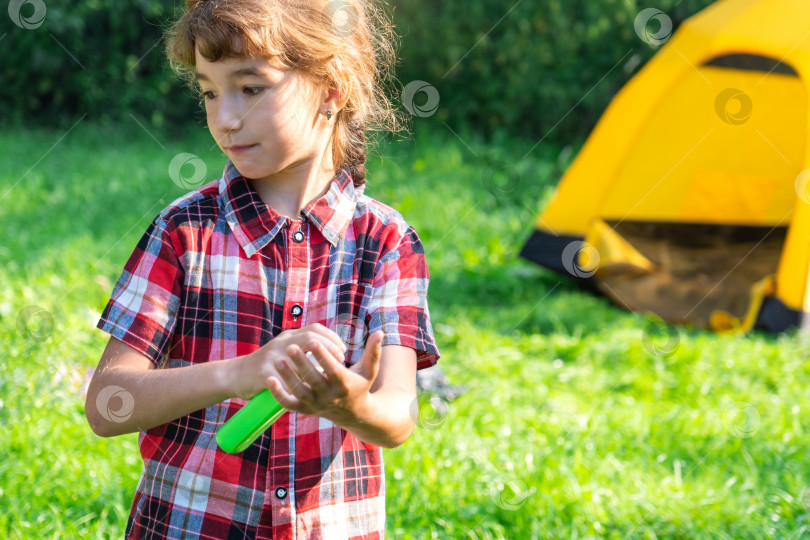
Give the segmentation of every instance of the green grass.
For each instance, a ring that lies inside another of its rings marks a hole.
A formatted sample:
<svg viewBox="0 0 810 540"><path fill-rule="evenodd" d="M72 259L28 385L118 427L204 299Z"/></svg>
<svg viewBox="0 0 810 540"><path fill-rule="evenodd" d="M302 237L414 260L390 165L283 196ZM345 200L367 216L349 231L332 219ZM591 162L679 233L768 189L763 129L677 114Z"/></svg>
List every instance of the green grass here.
<svg viewBox="0 0 810 540"><path fill-rule="evenodd" d="M387 528L391 538L798 538L810 535L810 457L805 416L810 409L808 342L800 336L723 336L678 328L674 354L665 358L648 351L650 319L622 311L516 256L570 157L558 160L558 150L542 145L523 157L534 142L502 138L493 146L440 129L418 131L412 140L389 145L370 161L367 194L400 210L423 238L431 274L430 309L445 372L452 383L466 386L467 392L446 407L424 403L420 426L403 446L385 452L387 480ZM224 160L203 129L178 141L155 132L156 141L136 125L104 126L84 121L60 141L63 133L40 130L0 132L4 157L0 177L2 224L0 247L0 354L4 360L0 382L0 538L89 538L122 536L141 465L135 433L107 440L94 436L85 422L81 390L87 369L96 365L107 338L93 326L128 255L154 215L184 190L169 181L168 162L179 152L197 153L208 165L208 179L219 177ZM44 310L18 329L20 314L31 304Z"/></svg>

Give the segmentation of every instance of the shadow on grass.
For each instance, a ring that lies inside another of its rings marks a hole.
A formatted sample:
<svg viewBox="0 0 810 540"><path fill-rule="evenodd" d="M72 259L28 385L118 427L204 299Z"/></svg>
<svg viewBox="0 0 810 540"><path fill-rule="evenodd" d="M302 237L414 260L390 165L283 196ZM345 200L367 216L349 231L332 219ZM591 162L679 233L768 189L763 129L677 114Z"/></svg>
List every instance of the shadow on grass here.
<svg viewBox="0 0 810 540"><path fill-rule="evenodd" d="M505 334L516 332L528 334L547 333L579 334L605 331L606 327L628 317L628 313L612 305L606 298L597 296L578 287L574 281L528 263L519 262L513 265L481 267L474 269L464 269L454 273L440 272L431 276L430 293L430 304L438 323L443 316L449 319L457 317L469 318L477 326Z"/></svg>

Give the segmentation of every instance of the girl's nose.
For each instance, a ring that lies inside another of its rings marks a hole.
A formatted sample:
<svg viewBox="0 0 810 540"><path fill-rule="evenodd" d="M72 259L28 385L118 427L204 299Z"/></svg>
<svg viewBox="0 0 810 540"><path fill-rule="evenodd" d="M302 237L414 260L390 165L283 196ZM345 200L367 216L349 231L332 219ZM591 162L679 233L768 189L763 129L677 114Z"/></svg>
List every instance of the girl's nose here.
<svg viewBox="0 0 810 540"><path fill-rule="evenodd" d="M238 130L241 127L243 119L243 113L239 107L232 100L223 99L217 111L216 118L217 128L222 131L226 132Z"/></svg>

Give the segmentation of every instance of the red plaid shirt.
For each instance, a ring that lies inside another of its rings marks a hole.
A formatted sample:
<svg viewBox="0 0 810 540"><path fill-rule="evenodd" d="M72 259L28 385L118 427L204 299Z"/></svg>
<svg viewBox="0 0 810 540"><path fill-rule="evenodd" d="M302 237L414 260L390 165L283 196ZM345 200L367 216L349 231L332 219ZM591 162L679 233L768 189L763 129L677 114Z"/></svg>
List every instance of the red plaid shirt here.
<svg viewBox="0 0 810 540"><path fill-rule="evenodd" d="M427 304L428 270L421 240L398 212L362 194L365 186L354 187L347 168L338 172L326 193L302 210L299 222L280 215L265 204L229 160L222 177L174 201L151 223L129 259L96 326L151 358L157 368L172 368L241 356L256 350L284 330L318 322L338 333L347 345L347 365L360 361L367 336L381 327L385 333L383 344L405 345L417 351L417 369L433 365L440 356L434 340ZM287 412L246 451L233 455L222 452L213 438L218 428L244 405L245 401L235 397L138 434L144 465L127 524L126 538L325 538L378 538L384 536L384 475L381 448L364 442L323 418Z"/></svg>

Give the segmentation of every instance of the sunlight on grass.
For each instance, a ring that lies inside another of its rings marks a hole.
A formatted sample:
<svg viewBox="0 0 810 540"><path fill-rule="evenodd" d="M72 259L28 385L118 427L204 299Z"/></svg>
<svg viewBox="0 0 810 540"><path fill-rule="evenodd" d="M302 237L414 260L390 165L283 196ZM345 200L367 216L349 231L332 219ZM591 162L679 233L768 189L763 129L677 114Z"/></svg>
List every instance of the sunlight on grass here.
<svg viewBox="0 0 810 540"><path fill-rule="evenodd" d="M387 528L391 538L799 538L807 535L810 500L805 412L810 410L807 341L797 335L726 337L680 328L662 338L652 332L654 321L616 308L516 256L569 160L558 163L559 150L541 145L523 160L530 143L506 140L498 146L481 144L473 136L417 132L413 139L382 147L382 155L370 158L367 194L399 210L421 235L430 268L430 310L445 373L452 384L466 387L466 392L450 404L423 398L420 424L406 444L386 452ZM14 168L0 174L0 194L16 184L3 204L5 233L0 240L0 320L0 354L7 359L0 382L0 536L14 538L89 538L122 536L141 466L135 434L109 439L95 437L84 419L82 390L107 340L94 326L121 268L150 220L184 190L169 180L167 166L178 152L195 152L207 165L206 183L219 177L225 160L204 132L160 146L136 127L81 125L20 181L20 177L60 135L46 131L2 133L0 140L8 155L27 156Z"/></svg>

